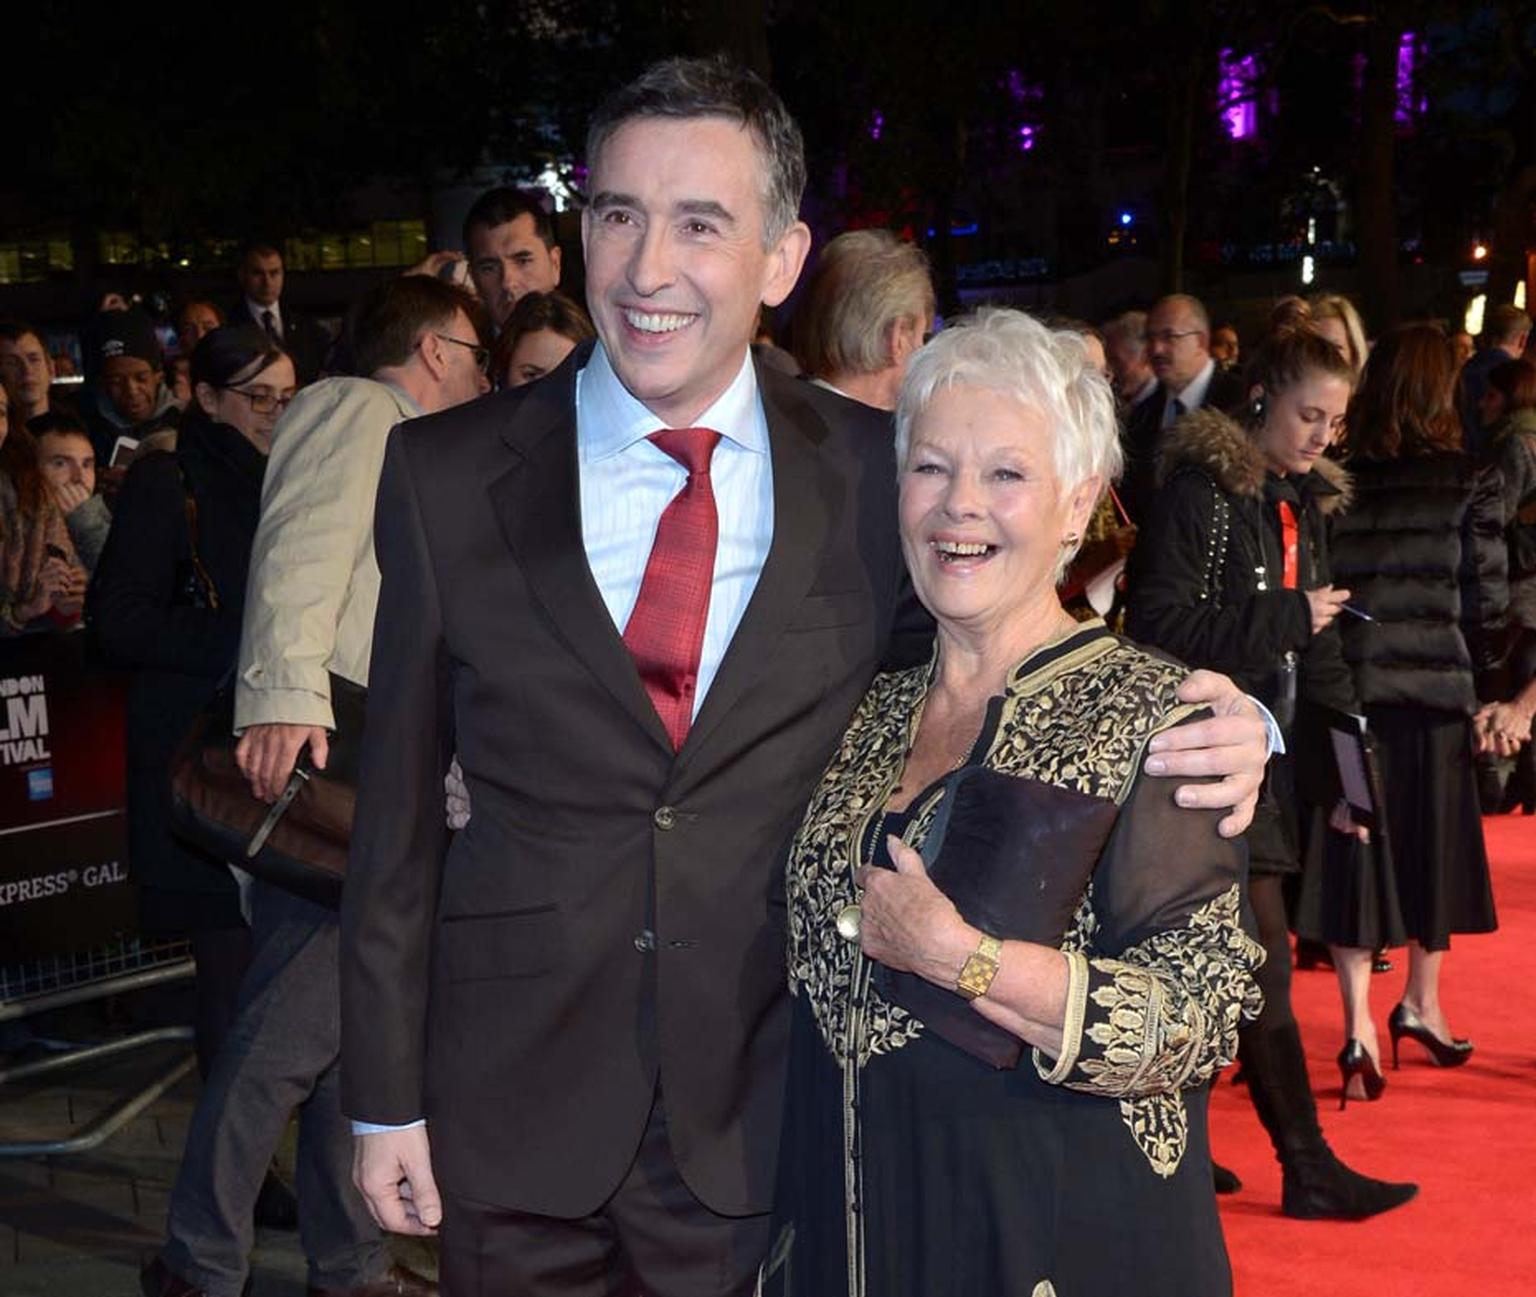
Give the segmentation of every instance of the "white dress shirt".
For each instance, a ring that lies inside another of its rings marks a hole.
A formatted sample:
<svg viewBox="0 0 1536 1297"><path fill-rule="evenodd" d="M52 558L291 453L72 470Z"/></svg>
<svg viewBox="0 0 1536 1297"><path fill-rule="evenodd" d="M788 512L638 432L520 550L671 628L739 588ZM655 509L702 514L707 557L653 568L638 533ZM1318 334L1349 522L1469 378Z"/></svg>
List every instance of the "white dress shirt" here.
<svg viewBox="0 0 1536 1297"><path fill-rule="evenodd" d="M621 384L599 342L576 382L577 445L582 536L588 563L615 628L622 633L635 606L661 514L687 481L687 469L646 438L667 427ZM722 434L711 459L710 475L719 521L715 563L693 712L698 712L752 596L772 543L774 515L772 465L767 424L750 355L744 352L743 365L730 385L694 424ZM354 1134L381 1133L423 1124L419 1121L399 1126L353 1121Z"/></svg>
<svg viewBox="0 0 1536 1297"><path fill-rule="evenodd" d="M1170 392L1163 412L1162 427L1166 428L1172 425L1180 414L1199 409L1203 406L1216 369L1216 361L1211 358L1188 385L1179 392Z"/></svg>
<svg viewBox="0 0 1536 1297"><path fill-rule="evenodd" d="M273 323L276 335L279 340L283 339L285 335L284 325L280 303L275 303L269 306L257 302L253 299L246 297L245 302L252 319L258 327L264 327L263 318L264 313L270 312L273 318Z"/></svg>
<svg viewBox="0 0 1536 1297"><path fill-rule="evenodd" d="M666 426L622 385L599 343L577 378L576 401L581 527L588 564L616 629L622 633L634 609L661 514L687 481L687 469L647 439ZM709 469L719 522L713 579L694 700L694 715L698 713L755 589L772 542L774 513L772 467L767 424L750 355L746 354L733 382L693 425L721 433Z"/></svg>

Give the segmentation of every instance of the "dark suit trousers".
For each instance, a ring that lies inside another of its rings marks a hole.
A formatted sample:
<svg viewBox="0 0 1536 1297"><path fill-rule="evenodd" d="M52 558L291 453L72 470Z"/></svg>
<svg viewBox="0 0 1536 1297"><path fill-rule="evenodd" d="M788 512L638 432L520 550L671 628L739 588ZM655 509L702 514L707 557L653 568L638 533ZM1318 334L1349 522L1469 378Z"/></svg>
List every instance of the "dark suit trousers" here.
<svg viewBox="0 0 1536 1297"><path fill-rule="evenodd" d="M768 1244L769 1216L725 1217L712 1212L694 1196L675 1167L661 1096L659 1092L633 1163L614 1195L592 1216L569 1220L511 1211L466 1200L444 1189L444 1219L441 1231L441 1275L444 1297L641 1297L749 1297L755 1291L757 1271Z"/></svg>
<svg viewBox="0 0 1536 1297"><path fill-rule="evenodd" d="M379 1231L350 1180L352 1145L350 1123L341 1112L339 1090L339 926L336 914L257 880L251 892L254 954L243 984L238 1014L217 1054L194 1114L169 1208L169 1236L161 1256L173 1272L214 1297L233 1297L242 1292L254 1236L252 1211L263 1180L293 1110L300 1112L296 1178L301 1240L309 1265L310 1285L343 1289L381 1279L390 1261Z"/></svg>

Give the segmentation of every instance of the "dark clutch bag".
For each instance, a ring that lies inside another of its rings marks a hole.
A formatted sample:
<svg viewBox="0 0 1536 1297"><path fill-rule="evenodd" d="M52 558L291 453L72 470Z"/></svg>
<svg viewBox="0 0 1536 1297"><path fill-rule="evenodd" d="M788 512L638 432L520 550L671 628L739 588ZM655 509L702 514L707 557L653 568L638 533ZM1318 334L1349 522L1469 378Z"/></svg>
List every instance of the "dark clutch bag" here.
<svg viewBox="0 0 1536 1297"><path fill-rule="evenodd" d="M968 767L951 775L922 852L931 880L954 904L968 923L999 939L1023 940L1057 948L1066 932L1119 814L1117 803L1034 780L1006 775L980 767ZM885 998L910 1012L940 1037L996 1068L1015 1068L1024 1050L1021 1039L979 1016L964 997L912 973L897 972L877 964L873 979Z"/></svg>
<svg viewBox="0 0 1536 1297"><path fill-rule="evenodd" d="M325 770L314 770L304 752L281 799L272 807L256 798L236 765L232 690L222 690L185 736L172 765L171 822L174 832L221 860L233 863L255 876L322 905L339 908L354 813L366 689L332 674L330 682L335 728L330 740Z"/></svg>

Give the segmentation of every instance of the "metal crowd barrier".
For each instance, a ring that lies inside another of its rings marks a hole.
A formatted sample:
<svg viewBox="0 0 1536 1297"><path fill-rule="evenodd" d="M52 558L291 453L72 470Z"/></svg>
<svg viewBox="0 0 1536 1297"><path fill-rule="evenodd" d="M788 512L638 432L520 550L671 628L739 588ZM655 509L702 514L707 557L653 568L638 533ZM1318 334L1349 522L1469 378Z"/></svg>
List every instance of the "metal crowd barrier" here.
<svg viewBox="0 0 1536 1297"><path fill-rule="evenodd" d="M188 942L127 937L85 953L44 957L0 969L0 1023L145 988L193 978L194 967ZM189 1049L135 1092L126 1095L64 1138L0 1141L0 1158L71 1155L99 1147L193 1070L196 1059ZM103 1061L168 1041L191 1041L191 1027L179 1026L144 1030L103 1042L72 1046L39 1059L0 1069L0 1087Z"/></svg>

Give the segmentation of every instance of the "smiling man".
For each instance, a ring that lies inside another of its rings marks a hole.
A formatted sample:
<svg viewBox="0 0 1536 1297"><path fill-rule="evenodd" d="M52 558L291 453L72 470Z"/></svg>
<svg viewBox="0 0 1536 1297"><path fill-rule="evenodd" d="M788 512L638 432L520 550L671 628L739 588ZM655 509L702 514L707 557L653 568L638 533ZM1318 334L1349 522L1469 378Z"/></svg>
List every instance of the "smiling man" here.
<svg viewBox="0 0 1536 1297"><path fill-rule="evenodd" d="M582 220L589 307L599 335L546 379L395 430L380 487L375 537L382 579L370 683L389 706L370 711L343 918L343 1067L346 1109L358 1124L357 1180L382 1225L411 1233L442 1231L443 1287L456 1295L718 1297L751 1293L766 1243L783 1090L788 1018L781 854L854 706L882 660L911 661L932 639L921 618L898 630L911 605L898 541L892 437L886 415L754 364L749 350L759 306L785 300L810 244L797 210L806 177L800 133L776 95L754 75L720 61L670 60L615 93L593 116L588 143L592 201ZM474 804L470 823L451 841L443 821L443 774L456 749ZM1225 805L1257 788L1262 741L1244 748L1249 779L1198 790Z"/></svg>

